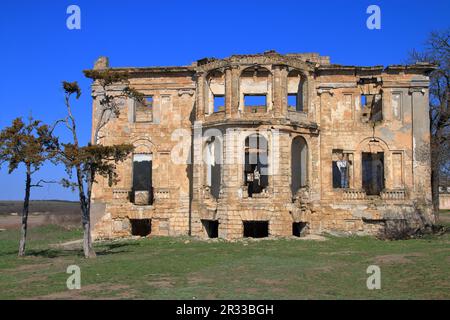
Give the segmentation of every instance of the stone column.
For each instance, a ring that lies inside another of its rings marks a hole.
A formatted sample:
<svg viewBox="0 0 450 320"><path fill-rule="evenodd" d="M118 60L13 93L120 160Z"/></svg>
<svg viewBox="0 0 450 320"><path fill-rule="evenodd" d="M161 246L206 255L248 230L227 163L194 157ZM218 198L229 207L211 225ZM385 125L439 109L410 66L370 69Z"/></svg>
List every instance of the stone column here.
<svg viewBox="0 0 450 320"><path fill-rule="evenodd" d="M222 198L238 198L238 190L241 186L239 177L240 171L239 173L240 163L239 158L240 150L238 150L238 138L239 132L232 129L229 129L224 132L223 143L223 166L222 164L223 188L222 186L223 193Z"/></svg>
<svg viewBox="0 0 450 320"><path fill-rule="evenodd" d="M288 70L286 66L282 65L273 65L273 102L274 100L273 111L275 116L279 116L287 114L287 78Z"/></svg>
<svg viewBox="0 0 450 320"><path fill-rule="evenodd" d="M362 156L361 152L355 152L354 156L353 167L353 171L354 175L353 179L354 185L354 189L358 189L356 190L362 189Z"/></svg>
<svg viewBox="0 0 450 320"><path fill-rule="evenodd" d="M242 192L238 192L241 190L240 177L242 167L239 160L240 152L238 146L238 139L239 131L234 131L233 129L229 129L224 133L223 142L223 154L222 177L222 182L221 193L218 201L217 216L219 220L219 238L231 238L234 230L239 227L239 222L236 218L236 212L239 212L239 204L241 200Z"/></svg>
<svg viewBox="0 0 450 320"><path fill-rule="evenodd" d="M232 83L233 79L232 78L232 69L229 67L225 69L225 114L227 119L232 117L232 95L233 97Z"/></svg>
<svg viewBox="0 0 450 320"><path fill-rule="evenodd" d="M239 105L240 97L239 83L240 75L240 70L239 66L231 66L231 115L233 116L237 114L238 114Z"/></svg>
<svg viewBox="0 0 450 320"><path fill-rule="evenodd" d="M272 185L269 184L269 189L273 190L274 201L287 202L291 200L291 190L290 183L291 169L290 165L291 153L291 148L292 138L288 133L275 130L272 130L271 139L271 143L269 147L269 164L271 176L269 180Z"/></svg>
<svg viewBox="0 0 450 320"><path fill-rule="evenodd" d="M410 88L409 93L411 94L412 106L413 150L413 179L414 191L417 195L423 196L427 200L431 200L431 184L430 167L431 163L429 151L430 151L430 122L428 110L428 94L426 88Z"/></svg>
<svg viewBox="0 0 450 320"><path fill-rule="evenodd" d="M205 90L206 74L203 72L197 72L196 77L197 88L196 93L196 116L197 120L202 120L204 119L205 111Z"/></svg>
<svg viewBox="0 0 450 320"><path fill-rule="evenodd" d="M203 186L203 135L202 122L197 120L194 124L193 135L192 144L193 142L192 153L192 202L190 220L190 229L191 235L197 235L201 234L200 207L201 207Z"/></svg>

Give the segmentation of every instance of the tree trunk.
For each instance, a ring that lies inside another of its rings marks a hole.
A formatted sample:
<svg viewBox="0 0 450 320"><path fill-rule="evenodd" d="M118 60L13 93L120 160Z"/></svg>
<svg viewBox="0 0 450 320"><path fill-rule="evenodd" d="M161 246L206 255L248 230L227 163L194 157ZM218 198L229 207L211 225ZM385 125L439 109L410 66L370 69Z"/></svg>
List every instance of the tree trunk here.
<svg viewBox="0 0 450 320"><path fill-rule="evenodd" d="M18 255L20 256L24 256L25 254L26 243L27 229L27 222L29 210L30 188L31 190L31 166L27 163L26 170L26 182L25 195L22 214L21 235L21 237L19 245L19 251Z"/></svg>
<svg viewBox="0 0 450 320"><path fill-rule="evenodd" d="M83 240L83 249L85 258L92 258L96 257L96 254L92 246L91 230L90 225L90 212L89 212L86 207L83 213L83 229L84 233Z"/></svg>
<svg viewBox="0 0 450 320"><path fill-rule="evenodd" d="M432 162L431 175L431 179L432 199L433 211L435 218L435 222L439 221L439 163L436 167L436 164L433 164L433 159Z"/></svg>
<svg viewBox="0 0 450 320"><path fill-rule="evenodd" d="M82 225L84 234L83 239L83 249L85 258L91 258L96 257L95 251L92 246L91 230L90 225L90 206L87 200L85 195L81 169L80 166L76 166L76 170L78 183L79 191L80 204L82 213Z"/></svg>

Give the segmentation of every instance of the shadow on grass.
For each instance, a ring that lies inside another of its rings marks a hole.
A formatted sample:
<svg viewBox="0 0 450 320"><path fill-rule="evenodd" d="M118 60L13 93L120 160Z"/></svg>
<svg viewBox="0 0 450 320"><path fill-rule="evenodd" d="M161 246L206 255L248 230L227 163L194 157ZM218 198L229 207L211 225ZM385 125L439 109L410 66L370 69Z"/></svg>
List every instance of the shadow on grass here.
<svg viewBox="0 0 450 320"><path fill-rule="evenodd" d="M26 252L25 257L39 257L52 259L62 257L84 257L83 248L71 249L62 249L48 248L46 249L28 249ZM138 244L132 243L113 243L109 244L103 244L99 247L95 249L97 256L104 256L122 253L129 252L131 250L116 250L118 249L136 245ZM17 256L18 252L17 250L0 253L0 257L10 255Z"/></svg>
<svg viewBox="0 0 450 320"><path fill-rule="evenodd" d="M126 242L128 243L114 243L102 244L97 248L96 249L96 253L99 257L100 256L108 255L121 253L130 252L130 250L127 250L127 247L139 245L138 243ZM115 250L117 249L123 249L121 250Z"/></svg>
<svg viewBox="0 0 450 320"><path fill-rule="evenodd" d="M50 259L61 257L70 257L75 256L82 257L84 252L80 249L41 249L39 250L29 250L26 255L29 256L48 258L52 258Z"/></svg>

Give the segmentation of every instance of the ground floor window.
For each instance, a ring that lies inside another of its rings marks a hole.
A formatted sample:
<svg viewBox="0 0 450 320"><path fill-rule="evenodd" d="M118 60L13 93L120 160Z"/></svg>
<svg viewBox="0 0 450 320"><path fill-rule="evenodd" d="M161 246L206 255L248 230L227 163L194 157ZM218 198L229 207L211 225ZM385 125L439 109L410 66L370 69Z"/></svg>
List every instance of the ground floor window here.
<svg viewBox="0 0 450 320"><path fill-rule="evenodd" d="M218 238L218 230L219 224L217 220L202 220L201 222L206 233L209 238Z"/></svg>
<svg viewBox="0 0 450 320"><path fill-rule="evenodd" d="M243 221L244 233L244 237L261 238L268 237L269 235L269 222L267 221Z"/></svg>
<svg viewBox="0 0 450 320"><path fill-rule="evenodd" d="M292 227L292 235L298 237L300 237L304 231L307 225L307 223L305 222L293 222Z"/></svg>
<svg viewBox="0 0 450 320"><path fill-rule="evenodd" d="M151 219L130 219L131 229L132 227L131 233L132 235L137 236L146 236L150 234L151 232Z"/></svg>
<svg viewBox="0 0 450 320"><path fill-rule="evenodd" d="M250 198L254 194L263 192L267 187L269 183L268 168L268 144L266 139L260 135L250 135L245 141L245 160L244 175L245 183L248 188L248 195Z"/></svg>

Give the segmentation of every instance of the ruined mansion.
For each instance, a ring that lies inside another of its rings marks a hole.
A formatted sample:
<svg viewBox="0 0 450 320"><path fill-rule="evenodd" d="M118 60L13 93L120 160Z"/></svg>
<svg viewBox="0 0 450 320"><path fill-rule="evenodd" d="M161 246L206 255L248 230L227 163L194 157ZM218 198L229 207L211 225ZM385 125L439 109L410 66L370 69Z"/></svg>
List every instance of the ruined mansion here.
<svg viewBox="0 0 450 320"><path fill-rule="evenodd" d="M123 99L120 113L110 121L103 130L102 144L130 143L135 149L127 160L117 165L118 183L109 187L107 179L99 179L93 188L92 213L93 237L98 238L111 238L135 235L151 235L166 236L189 235L204 238L236 239L246 237L300 236L327 232L374 235L383 231L390 222L419 223L424 220L434 221L431 204L428 97L429 74L434 66L424 63L384 66L354 66L331 64L329 57L316 54L279 54L272 50L261 54L237 55L222 59L205 58L186 66L145 67L141 68L110 68L107 58L97 60L93 70L109 70L129 73L128 85L145 95L144 100ZM100 107L98 96L103 94L95 81L92 86L94 121ZM111 93L121 89L118 84L110 87Z"/></svg>

